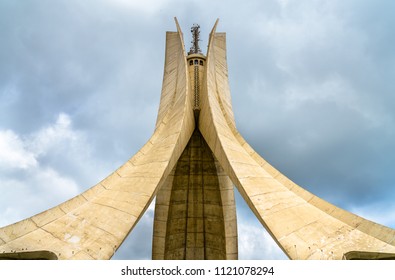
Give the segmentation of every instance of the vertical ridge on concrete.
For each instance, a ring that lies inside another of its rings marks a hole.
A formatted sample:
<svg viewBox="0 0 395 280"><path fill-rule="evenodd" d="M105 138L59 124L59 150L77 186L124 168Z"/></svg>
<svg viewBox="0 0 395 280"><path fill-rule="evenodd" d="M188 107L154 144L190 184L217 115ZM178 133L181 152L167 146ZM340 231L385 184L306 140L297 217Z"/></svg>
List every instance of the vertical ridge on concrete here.
<svg viewBox="0 0 395 280"><path fill-rule="evenodd" d="M226 255L224 221L221 198L215 163L210 150L201 137L199 132L195 131L191 139L179 160L176 166L170 200L170 207L167 222L167 226L165 250L165 259L225 259Z"/></svg>
<svg viewBox="0 0 395 280"><path fill-rule="evenodd" d="M213 156L211 151L198 130L196 130L179 160L172 174L171 186L162 187L158 193L155 212L153 259L237 259L237 233L233 186L226 180L226 176Z"/></svg>

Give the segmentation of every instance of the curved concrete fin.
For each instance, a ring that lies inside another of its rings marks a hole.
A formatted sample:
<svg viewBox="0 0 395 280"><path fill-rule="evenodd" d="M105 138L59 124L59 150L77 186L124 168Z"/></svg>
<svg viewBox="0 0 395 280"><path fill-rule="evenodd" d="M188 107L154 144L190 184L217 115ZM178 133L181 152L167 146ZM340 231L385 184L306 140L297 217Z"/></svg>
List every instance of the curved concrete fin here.
<svg viewBox="0 0 395 280"><path fill-rule="evenodd" d="M118 248L148 207L159 187L163 183L174 166L191 137L195 124L190 97L188 97L188 79L186 67L185 52L181 32L173 32L167 34L166 43L166 59L160 113L154 134L138 153L104 180L76 197L42 213L0 229L0 259L3 252L7 256L26 256L20 252L49 252L55 254L58 259L109 259ZM42 254L35 253L30 255L42 256Z"/></svg>
<svg viewBox="0 0 395 280"><path fill-rule="evenodd" d="M230 95L226 88L218 86L223 82L217 78L225 76L224 67L217 67L224 62L219 62L217 36L211 34L207 55L207 74L206 93L201 96L201 111L199 125L199 129L218 160L239 190L249 206L283 251L292 259L342 259L345 254L352 251L367 251L385 253L395 253L395 231L362 218L332 205L308 192L295 184L261 158L246 142L238 132L224 105L226 97Z"/></svg>

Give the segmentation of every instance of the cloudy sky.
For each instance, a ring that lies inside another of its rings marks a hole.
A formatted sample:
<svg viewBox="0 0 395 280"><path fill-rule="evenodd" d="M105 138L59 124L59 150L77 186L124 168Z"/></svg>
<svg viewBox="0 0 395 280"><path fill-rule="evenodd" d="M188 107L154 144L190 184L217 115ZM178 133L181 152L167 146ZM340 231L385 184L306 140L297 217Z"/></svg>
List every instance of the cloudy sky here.
<svg viewBox="0 0 395 280"><path fill-rule="evenodd" d="M336 205L395 229L395 32L394 1L378 0L293 0L220 1L132 0L28 0L22 1L0 0L0 226L4 226L54 206L92 186L134 155L149 138L154 129L162 82L166 31L175 31L174 16L178 17L188 49L190 40L189 28L195 23L201 24L201 48L205 52L209 33L216 19L221 18L217 30L227 33L229 76L237 127L258 153L298 184ZM278 259L285 258L238 195L239 254L241 259ZM113 258L150 259L153 210L151 206L141 221Z"/></svg>

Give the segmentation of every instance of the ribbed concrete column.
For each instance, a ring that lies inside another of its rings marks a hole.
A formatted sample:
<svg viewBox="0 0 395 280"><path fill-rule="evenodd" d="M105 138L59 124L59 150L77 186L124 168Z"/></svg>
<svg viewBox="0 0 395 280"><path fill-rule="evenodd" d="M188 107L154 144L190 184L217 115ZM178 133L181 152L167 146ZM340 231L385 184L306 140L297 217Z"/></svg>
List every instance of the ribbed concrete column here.
<svg viewBox="0 0 395 280"><path fill-rule="evenodd" d="M195 130L186 148L182 154L167 184L158 192L155 213L153 252L153 259L237 259L237 230L233 186L214 157L210 149L198 130Z"/></svg>

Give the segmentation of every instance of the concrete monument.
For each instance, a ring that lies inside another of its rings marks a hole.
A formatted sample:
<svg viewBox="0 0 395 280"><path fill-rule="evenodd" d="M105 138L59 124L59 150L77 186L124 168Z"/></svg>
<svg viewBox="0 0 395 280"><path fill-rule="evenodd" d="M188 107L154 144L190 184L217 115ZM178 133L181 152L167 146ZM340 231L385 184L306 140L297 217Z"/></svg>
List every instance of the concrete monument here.
<svg viewBox="0 0 395 280"><path fill-rule="evenodd" d="M0 228L0 259L110 259L134 227L152 201L156 197L152 259L238 259L237 228L233 188L234 184L253 212L280 247L290 259L395 259L395 230L372 222L341 209L317 197L294 183L258 155L241 136L236 127L232 108L228 79L225 33L216 32L217 20L210 35L207 54L203 56L199 47L199 26L192 27L193 41L191 50L186 54L181 30L176 19L177 32L167 32L163 83L159 110L155 130L148 142L128 161L102 181L79 195L53 208L11 225Z"/></svg>

